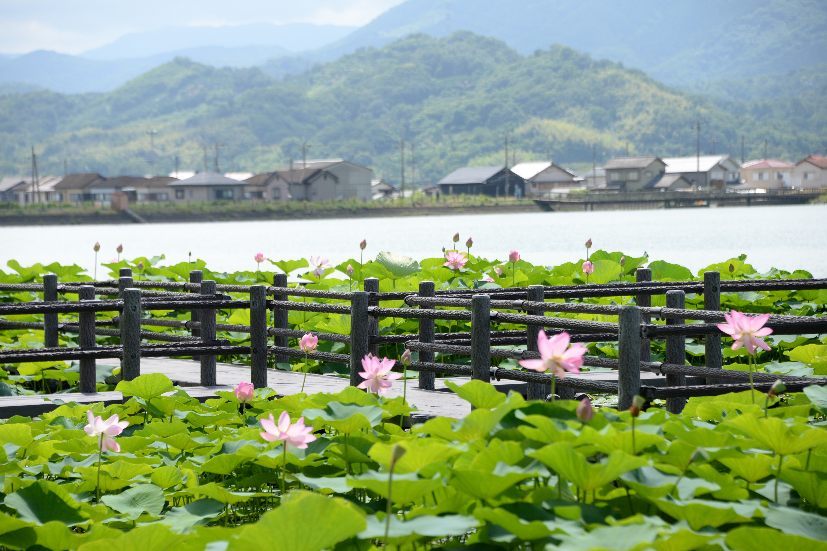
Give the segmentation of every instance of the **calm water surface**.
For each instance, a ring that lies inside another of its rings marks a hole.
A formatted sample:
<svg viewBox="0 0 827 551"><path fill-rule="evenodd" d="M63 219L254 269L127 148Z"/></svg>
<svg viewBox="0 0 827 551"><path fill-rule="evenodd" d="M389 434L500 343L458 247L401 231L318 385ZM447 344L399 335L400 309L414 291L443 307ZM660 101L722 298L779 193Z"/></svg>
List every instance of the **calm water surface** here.
<svg viewBox="0 0 827 551"><path fill-rule="evenodd" d="M621 251L635 257L647 252L651 261L660 259L686 266L695 272L704 267L745 253L756 270L765 271L772 267L789 270L804 268L817 277L827 277L827 205L801 206L553 213L462 215L402 218L194 223L178 224L0 227L0 263L4 269L8 259L16 259L23 265L57 262L92 267L94 261L93 244L101 242L100 263L116 258L116 245L123 243L125 257L166 255L165 263L171 264L187 260L190 251L216 271L255 270L254 256L258 251L273 259L295 259L312 255L328 257L334 265L349 258L359 258L358 242L367 238L366 260L385 250L418 259L440 256L442 246L450 247L453 234L459 231L462 245L469 236L473 237L473 254L505 260L510 249L517 249L525 260L536 264L553 265L584 258L584 242L592 237L595 250Z"/></svg>

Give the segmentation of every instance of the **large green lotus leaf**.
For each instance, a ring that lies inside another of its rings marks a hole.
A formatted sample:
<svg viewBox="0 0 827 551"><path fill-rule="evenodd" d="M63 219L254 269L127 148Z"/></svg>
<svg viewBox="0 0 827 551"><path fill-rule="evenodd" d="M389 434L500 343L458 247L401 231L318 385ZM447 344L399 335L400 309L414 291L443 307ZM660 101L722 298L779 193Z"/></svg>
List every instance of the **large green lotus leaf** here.
<svg viewBox="0 0 827 551"><path fill-rule="evenodd" d="M28 447L32 442L32 431L30 425L20 424L2 424L0 427L0 442L4 443L11 443L21 447Z"/></svg>
<svg viewBox="0 0 827 551"><path fill-rule="evenodd" d="M622 451L628 454L633 455L654 446L658 446L665 443L665 438L647 431L653 428L657 431L658 427L650 425L638 425L633 437L632 429L620 431L608 427L601 431L596 431L587 426L575 441L575 445L584 445L588 444L594 446L597 451L607 454L617 451Z"/></svg>
<svg viewBox="0 0 827 551"><path fill-rule="evenodd" d="M250 459L250 456L238 454L231 455L226 454L222 455L216 455L205 462L200 469L202 472L206 472L223 475L229 475L241 464Z"/></svg>
<svg viewBox="0 0 827 551"><path fill-rule="evenodd" d="M788 352L783 352L789 357L791 361L795 361L804 363L812 367L821 364L827 364L827 345L808 344L810 345L800 346Z"/></svg>
<svg viewBox="0 0 827 551"><path fill-rule="evenodd" d="M658 537L658 527L651 524L629 524L606 527L599 527L584 535L556 536L561 541L554 549L558 551L637 551L649 548L651 543Z"/></svg>
<svg viewBox="0 0 827 551"><path fill-rule="evenodd" d="M185 533L196 526L205 524L223 512L225 508L225 504L213 499L206 498L196 500L182 506L173 508L166 512L163 517L159 520L139 525L148 527L153 526L161 526L170 533Z"/></svg>
<svg viewBox="0 0 827 551"><path fill-rule="evenodd" d="M745 522L750 522L760 509L756 506L731 502L724 502L696 499L688 501L677 501L668 496L666 498L649 501L654 504L663 512L679 520L686 520L693 530L699 530L705 527L711 527L716 528L725 524Z"/></svg>
<svg viewBox="0 0 827 551"><path fill-rule="evenodd" d="M0 535L1 535L30 527L32 525L28 522L5 514L0 514Z"/></svg>
<svg viewBox="0 0 827 551"><path fill-rule="evenodd" d="M152 483L160 487L165 489L177 486L183 482L183 476L178 468L170 465L171 466L163 466L154 470L151 476Z"/></svg>
<svg viewBox="0 0 827 551"><path fill-rule="evenodd" d="M662 533L660 538L650 546L658 551L694 551L700 549L707 549L704 545L711 540L720 537L715 534L700 534L683 528L667 538Z"/></svg>
<svg viewBox="0 0 827 551"><path fill-rule="evenodd" d="M570 443L564 442L558 442L544 447L526 455L537 459L550 468L559 473L567 480L587 491L595 490L613 481L622 474L646 465L646 460L638 457L631 456L621 451L613 451L603 463L590 464L585 457L576 452Z"/></svg>
<svg viewBox="0 0 827 551"><path fill-rule="evenodd" d="M596 284L604 284L619 280L619 275L622 269L619 263L615 261L607 259L603 259L601 260L593 260L594 272L589 277L589 283Z"/></svg>
<svg viewBox="0 0 827 551"><path fill-rule="evenodd" d="M249 499L256 494L247 492L230 492L225 488L213 482L186 489L183 492L194 495L202 495L225 504L233 504L249 500Z"/></svg>
<svg viewBox="0 0 827 551"><path fill-rule="evenodd" d="M375 405L379 406L379 398L374 394L368 393L351 386L347 386L341 391L337 393L322 393L314 395L302 401L306 409L308 404L312 404L319 409L331 402L339 402L343 404L354 404L366 406ZM304 408L300 407L290 408L287 407L289 396L276 401L277 404L285 403L285 409L291 412L297 412Z"/></svg>
<svg viewBox="0 0 827 551"><path fill-rule="evenodd" d="M776 418L757 418L753 415L744 414L727 421L727 425L734 427L743 432L767 449L782 455L789 455L801 452L819 446L827 445L827 432L818 429L802 427L793 427L786 424L783 420Z"/></svg>
<svg viewBox="0 0 827 551"><path fill-rule="evenodd" d="M55 521L71 526L83 523L87 520L80 510L80 505L62 488L53 482L44 480L39 480L29 486L21 489L5 497L4 504L8 508L16 510L20 519L30 523L41 525Z"/></svg>
<svg viewBox="0 0 827 551"><path fill-rule="evenodd" d="M462 469L450 468L451 476L450 485L477 499L488 500L500 495L501 493L527 479L542 476L548 476L544 469L537 469L536 463L525 468L510 466L500 462L494 471L485 471L473 469Z"/></svg>
<svg viewBox="0 0 827 551"><path fill-rule="evenodd" d="M96 468L81 468L74 471L78 474L82 476L80 484L72 493L91 492L95 492L96 486L100 488L101 493L110 493L118 491L133 484L132 479L117 479L108 472L102 469L98 478Z"/></svg>
<svg viewBox="0 0 827 551"><path fill-rule="evenodd" d="M314 328L315 329L320 332L331 333L345 335L349 335L351 331L351 316L346 314L341 314L337 315L330 315L330 317L322 319L317 318ZM309 354L308 359L313 359L313 353Z"/></svg>
<svg viewBox="0 0 827 551"><path fill-rule="evenodd" d="M761 453L745 454L738 451L732 450L731 455L717 455L715 459L730 469L731 473L751 483L761 480L772 474L774 462L772 456Z"/></svg>
<svg viewBox="0 0 827 551"><path fill-rule="evenodd" d="M309 492L293 491L284 501L281 506L264 514L258 522L245 528L236 539L230 541L227 551L248 551L252 549L267 549L273 551L320 551L327 548L332 548L338 543L354 536L368 528L363 513L353 504L339 498L331 498ZM319 529L319 520L324 519L324 529Z"/></svg>
<svg viewBox="0 0 827 551"><path fill-rule="evenodd" d="M479 507L474 509L473 514L477 519L490 522L505 529L522 540L528 541L543 538L555 533L574 535L584 533L580 520L575 521L562 518L540 506L529 503L518 502L503 505L496 508Z"/></svg>
<svg viewBox="0 0 827 551"><path fill-rule="evenodd" d="M781 479L791 484L798 493L810 503L820 508L827 508L827 474L820 472L806 472L790 469L782 469L780 476Z"/></svg>
<svg viewBox="0 0 827 551"><path fill-rule="evenodd" d="M363 264L362 275L364 278L373 277L380 280L391 279L395 279L392 273L384 266L376 262L372 262Z"/></svg>
<svg viewBox="0 0 827 551"><path fill-rule="evenodd" d="M676 264L672 264L665 261L653 261L647 267L652 270L652 281L690 281L694 279L691 271L684 267Z"/></svg>
<svg viewBox="0 0 827 551"><path fill-rule="evenodd" d="M789 535L770 528L756 527L740 527L731 531L726 535L725 542L728 547L734 551L765 551L769 549L820 551L827 551L827 542L815 540L798 535Z"/></svg>
<svg viewBox="0 0 827 551"><path fill-rule="evenodd" d="M301 268L305 268L309 267L309 263L307 259L302 258L298 260L274 261L272 259L268 259L269 263L276 265L283 273L288 274L292 272Z"/></svg>
<svg viewBox="0 0 827 551"><path fill-rule="evenodd" d="M207 444L209 443L202 441L202 437L194 437L189 433L179 433L171 436L160 439L159 442L181 451L188 451Z"/></svg>
<svg viewBox="0 0 827 551"><path fill-rule="evenodd" d="M676 440L690 445L695 447L712 448L721 448L738 446L742 441L731 433L700 426L687 427L683 423L675 422L671 422L664 425L664 431Z"/></svg>
<svg viewBox="0 0 827 551"><path fill-rule="evenodd" d="M642 496L656 498L664 497L668 494L673 494L677 483L677 491L679 499L688 499L720 489L719 485L700 478L680 477L666 474L650 466L645 466L623 474L619 477L632 489Z"/></svg>
<svg viewBox="0 0 827 551"><path fill-rule="evenodd" d="M159 516L166 502L163 490L159 487L152 484L140 484L126 490L120 494L103 496L101 499L107 506L126 516L130 520L135 520L145 512L153 516Z"/></svg>
<svg viewBox="0 0 827 551"><path fill-rule="evenodd" d="M419 263L412 258L405 256L383 251L378 254L376 258L376 262L386 268L391 275L391 279L401 279L406 278L420 271Z"/></svg>
<svg viewBox="0 0 827 551"><path fill-rule="evenodd" d="M308 487L326 494L335 493L340 494L344 494L348 492L352 489L345 477L330 477L314 478L298 473L293 476Z"/></svg>
<svg viewBox="0 0 827 551"><path fill-rule="evenodd" d="M414 473L398 474L393 475L391 497L392 501L399 505L411 504L420 500L425 496L443 485L441 479L421 479ZM368 473L348 478L347 482L349 486L356 488L366 488L386 499L388 498L389 482L389 473L383 472L369 471Z"/></svg>
<svg viewBox="0 0 827 551"><path fill-rule="evenodd" d="M562 441L573 441L577 438L577 434L569 429L569 427L564 421L552 418L542 415L526 415L522 420L534 426L522 425L517 427L519 432L529 439L544 443L550 443Z"/></svg>
<svg viewBox="0 0 827 551"><path fill-rule="evenodd" d="M465 536L479 524L476 518L459 515L444 515L442 516L420 516L407 521L402 521L393 515L390 520L388 534L389 538L403 538L407 536L417 535L431 537ZM367 526L365 530L358 534L359 538L384 538L385 532L385 521L376 516L368 516L367 521Z"/></svg>
<svg viewBox="0 0 827 551"><path fill-rule="evenodd" d="M827 414L827 388L819 385L811 385L803 389L803 391L812 404L821 411L822 414Z"/></svg>
<svg viewBox="0 0 827 551"><path fill-rule="evenodd" d="M125 396L134 396L146 400L158 397L174 388L172 381L165 375L158 373L147 374L142 375L130 381L120 381L115 389L120 392Z"/></svg>
<svg viewBox="0 0 827 551"><path fill-rule="evenodd" d="M111 551L115 548L119 551L173 551L185 540L186 536L174 533L169 527L158 522L147 525L143 525L129 531L114 539L100 539L96 541L86 543L79 547L77 551Z"/></svg>
<svg viewBox="0 0 827 551"><path fill-rule="evenodd" d="M772 507L766 512L764 521L767 526L773 527L789 535L796 535L805 537L822 542L827 542L827 518L821 515L803 511L799 509L794 509L786 507Z"/></svg>
<svg viewBox="0 0 827 551"><path fill-rule="evenodd" d="M164 422L152 422L145 425L143 429L134 432L133 435L140 436L151 436L166 437L187 431L188 429L187 425L183 422L176 419L170 423Z"/></svg>
<svg viewBox="0 0 827 551"><path fill-rule="evenodd" d="M0 535L0 544L17 549L46 549L58 551L66 549L76 549L84 543L104 539L114 539L121 535L121 531L110 528L104 525L97 524L92 526L91 530L83 534L78 534L71 528L60 522L55 521L39 526L33 526Z"/></svg>
<svg viewBox="0 0 827 551"><path fill-rule="evenodd" d="M713 264L703 269L699 270L698 275L699 277L703 277L703 273L709 271L718 271L722 280L727 280L736 279L740 276L748 275L756 273L755 269L751 265L744 263L745 256L742 258L733 258L724 262ZM731 273L730 271L729 265L732 265L734 269Z"/></svg>
<svg viewBox="0 0 827 551"><path fill-rule="evenodd" d="M400 446L406 449L409 453L404 454L395 464L395 473L412 473L417 472L434 463L445 464L462 451L432 439L416 439L414 440L401 440L393 444L378 442L373 445L369 452L369 457L387 469L390 464L392 450L396 446Z"/></svg>
<svg viewBox="0 0 827 551"><path fill-rule="evenodd" d="M494 386L489 383L477 380L472 380L462 385L446 380L445 384L455 393L461 398L469 402L474 408L481 409L491 409L500 405L506 401L506 395L498 391Z"/></svg>
<svg viewBox="0 0 827 551"><path fill-rule="evenodd" d="M494 471L499 463L503 463L506 465L514 465L521 462L525 457L524 451L519 443L511 441L503 441L498 438L493 438L485 449L481 450L475 454L466 454L463 458L471 458L470 463L458 461L455 465L457 467L468 468L485 471Z"/></svg>
<svg viewBox="0 0 827 551"><path fill-rule="evenodd" d="M304 467L322 458L322 455L331 443L328 439L321 438L309 443L307 448L301 449L294 446L290 446L287 458L289 464ZM259 453L253 462L256 464L269 469L282 469L284 462L284 448L281 444L272 449Z"/></svg>
<svg viewBox="0 0 827 551"><path fill-rule="evenodd" d="M136 463L120 460L113 463L102 466L101 470L112 475L112 477L118 479L131 480L139 476L150 475L154 470L153 466L145 463Z"/></svg>
<svg viewBox="0 0 827 551"><path fill-rule="evenodd" d="M193 412L189 412L185 417L186 421L189 423L191 427L202 428L212 426L219 426L235 420L237 417L237 413L233 412L215 412L200 414Z"/></svg>
<svg viewBox="0 0 827 551"><path fill-rule="evenodd" d="M379 424L383 417L383 410L376 406L361 406L354 404L345 404L338 402L331 402L323 409L305 409L302 414L306 420L313 421L313 427L330 426L342 433L347 434L362 429L368 429Z"/></svg>

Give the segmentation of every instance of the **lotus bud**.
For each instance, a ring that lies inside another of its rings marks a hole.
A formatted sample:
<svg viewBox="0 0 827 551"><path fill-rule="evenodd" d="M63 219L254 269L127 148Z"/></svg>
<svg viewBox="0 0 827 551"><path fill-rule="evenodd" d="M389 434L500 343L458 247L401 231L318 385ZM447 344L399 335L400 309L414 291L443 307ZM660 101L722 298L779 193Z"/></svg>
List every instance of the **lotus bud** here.
<svg viewBox="0 0 827 551"><path fill-rule="evenodd" d="M466 242L466 246L467 248L471 248L473 244L472 238L470 236Z"/></svg>
<svg viewBox="0 0 827 551"><path fill-rule="evenodd" d="M453 237L453 242L456 243L460 240L460 237L458 231Z"/></svg>
<svg viewBox="0 0 827 551"><path fill-rule="evenodd" d="M136 267L140 270L143 270L144 266L143 261L140 261L137 265Z"/></svg>
<svg viewBox="0 0 827 551"><path fill-rule="evenodd" d="M120 244L119 245L116 249L116 250L118 253L122 253L123 251L123 246L124 245Z"/></svg>
<svg viewBox="0 0 827 551"><path fill-rule="evenodd" d="M254 395L254 387L251 383L245 382L241 382L234 390L234 394L237 399L241 403L249 403L253 399Z"/></svg>
<svg viewBox="0 0 827 551"><path fill-rule="evenodd" d="M354 273L354 269L353 269L352 265L348 264L347 269L346 267L346 272L349 277L352 277Z"/></svg>
<svg viewBox="0 0 827 551"><path fill-rule="evenodd" d="M100 250L100 243L98 242L97 241L93 247L93 249L96 253L97 252Z"/></svg>
<svg viewBox="0 0 827 551"><path fill-rule="evenodd" d="M495 267L494 270L498 277L502 277L504 272L502 271L504 270L500 267Z"/></svg>
<svg viewBox="0 0 827 551"><path fill-rule="evenodd" d="M773 384L769 391L768 395L772 397L773 396L777 396L786 391L786 387L782 380L778 379Z"/></svg>
<svg viewBox="0 0 827 551"><path fill-rule="evenodd" d="M401 358L401 362L404 367L408 367L411 363L412 362L412 358L411 353L409 349L406 349L402 355Z"/></svg>
<svg viewBox="0 0 827 551"><path fill-rule="evenodd" d="M359 246L361 250L363 250L365 249L367 244L366 239L364 239L360 242Z"/></svg>
<svg viewBox="0 0 827 551"><path fill-rule="evenodd" d="M586 248L589 249L592 247L592 240L590 237L585 244Z"/></svg>
<svg viewBox="0 0 827 551"><path fill-rule="evenodd" d="M391 453L391 465L390 463L391 468L395 466L396 462L404 456L407 451L405 448L397 444L393 446Z"/></svg>
<svg viewBox="0 0 827 551"><path fill-rule="evenodd" d="M578 406L576 410L576 414L579 420L583 423L587 423L591 422L594 416L594 410L588 397L584 397Z"/></svg>
<svg viewBox="0 0 827 551"><path fill-rule="evenodd" d="M509 254L509 262L513 264L520 260L520 256L518 251L512 249Z"/></svg>
<svg viewBox="0 0 827 551"><path fill-rule="evenodd" d="M638 395L633 398L633 403L629 410L632 417L638 417L645 402L644 398Z"/></svg>
<svg viewBox="0 0 827 551"><path fill-rule="evenodd" d="M446 249L443 245L442 249L443 255L446 251Z"/></svg>
<svg viewBox="0 0 827 551"><path fill-rule="evenodd" d="M592 274L594 271L594 265L589 261L587 261L582 264L582 269L584 274Z"/></svg>
<svg viewBox="0 0 827 551"><path fill-rule="evenodd" d="M729 267L729 272L734 274L735 268L733 264L730 264Z"/></svg>
<svg viewBox="0 0 827 551"><path fill-rule="evenodd" d="M260 252L254 256L254 260L258 263L260 263L267 259L266 258L264 254Z"/></svg>
<svg viewBox="0 0 827 551"><path fill-rule="evenodd" d="M621 266L624 266L626 262L625 256L621 256L620 262L619 262Z"/></svg>

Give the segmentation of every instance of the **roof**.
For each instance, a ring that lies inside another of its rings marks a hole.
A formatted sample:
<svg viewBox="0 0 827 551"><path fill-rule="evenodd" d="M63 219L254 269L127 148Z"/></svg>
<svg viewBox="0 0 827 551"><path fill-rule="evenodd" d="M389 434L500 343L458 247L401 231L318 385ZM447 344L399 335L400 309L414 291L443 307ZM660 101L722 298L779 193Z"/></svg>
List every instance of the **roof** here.
<svg viewBox="0 0 827 551"><path fill-rule="evenodd" d="M477 184L485 182L503 170L504 166L496 166L492 167L466 167L457 169L437 183L441 185L446 184Z"/></svg>
<svg viewBox="0 0 827 551"><path fill-rule="evenodd" d="M552 162L524 162L516 165L511 168L511 171L527 181L543 171L552 166Z"/></svg>
<svg viewBox="0 0 827 551"><path fill-rule="evenodd" d="M9 190L23 183L31 182L31 178L13 177L4 177L0 182L0 192L4 192Z"/></svg>
<svg viewBox="0 0 827 551"><path fill-rule="evenodd" d="M165 176L157 176L148 178L140 185L150 188L165 188L171 183L179 180L173 177Z"/></svg>
<svg viewBox="0 0 827 551"><path fill-rule="evenodd" d="M342 159L317 159L313 160L307 160L306 162L298 161L293 161L292 166L292 171L300 171L323 170L340 163L347 162ZM289 172L291 169L291 164L287 164L277 168L274 172Z"/></svg>
<svg viewBox="0 0 827 551"><path fill-rule="evenodd" d="M638 157L615 157L605 164L603 168L607 170L614 169L642 169L647 167L656 161L661 159L655 156L640 156Z"/></svg>
<svg viewBox="0 0 827 551"><path fill-rule="evenodd" d="M99 180L105 179L99 174L95 173L88 173L86 174L70 174L66 176L55 186L54 190L75 189L84 189L95 183Z"/></svg>
<svg viewBox="0 0 827 551"><path fill-rule="evenodd" d="M198 173L197 171L185 170L181 170L176 172L177 171L170 172L168 176L173 177L180 180L186 179L191 177Z"/></svg>
<svg viewBox="0 0 827 551"><path fill-rule="evenodd" d="M730 155L705 155L700 157L696 156L688 157L666 158L661 160L666 164L666 174L685 173L694 173L698 172L698 166L700 166L700 172L708 172L717 165L725 161Z"/></svg>
<svg viewBox="0 0 827 551"><path fill-rule="evenodd" d="M802 163L807 162L815 166L823 169L827 169L827 156L815 155L811 155L795 164L797 165Z"/></svg>
<svg viewBox="0 0 827 551"><path fill-rule="evenodd" d="M255 175L250 172L229 172L224 174L224 176L240 181L245 181Z"/></svg>
<svg viewBox="0 0 827 551"><path fill-rule="evenodd" d="M680 174L672 174L666 173L661 178L653 180L652 186L647 184L646 188L655 189L669 189L675 184L683 180L685 186L689 187L693 184L687 180Z"/></svg>
<svg viewBox="0 0 827 551"><path fill-rule="evenodd" d="M63 179L61 177L52 175L39 177L37 189L31 179L26 179L25 184L25 188L21 191L30 192L50 192L54 190L56 185Z"/></svg>
<svg viewBox="0 0 827 551"><path fill-rule="evenodd" d="M213 172L202 172L184 180L174 181L167 184L167 186L242 186L246 185L246 182L241 182Z"/></svg>
<svg viewBox="0 0 827 551"><path fill-rule="evenodd" d="M747 162L741 166L742 169L765 168L790 168L794 166L793 164L785 162L772 159L762 159L760 160L753 160Z"/></svg>

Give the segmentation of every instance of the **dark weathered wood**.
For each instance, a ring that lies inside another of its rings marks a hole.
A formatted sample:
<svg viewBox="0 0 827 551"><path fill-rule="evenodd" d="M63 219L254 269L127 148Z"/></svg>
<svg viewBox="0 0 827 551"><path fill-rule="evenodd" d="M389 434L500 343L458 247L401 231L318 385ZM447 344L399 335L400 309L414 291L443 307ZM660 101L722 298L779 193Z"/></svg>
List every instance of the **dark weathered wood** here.
<svg viewBox="0 0 827 551"><path fill-rule="evenodd" d="M141 345L141 289L125 289L121 294L124 301L124 307L119 322L123 355L121 361L121 375L123 380L132 380L140 375Z"/></svg>
<svg viewBox="0 0 827 551"><path fill-rule="evenodd" d="M704 310L720 311L721 287L720 273L716 271L704 272ZM723 369L723 359L721 345L721 335L709 334L704 337L705 353L705 367L712 369ZM726 384L726 381L718 379L707 379L707 384Z"/></svg>
<svg viewBox="0 0 827 551"><path fill-rule="evenodd" d="M201 309L201 325L200 329L202 341L207 342L216 340L216 311L213 309ZM216 358L213 354L206 356L200 356L201 372L201 386L212 386L216 385ZM201 295L214 295L216 292L216 286L215 281L209 280L201 282Z"/></svg>
<svg viewBox="0 0 827 551"><path fill-rule="evenodd" d="M365 293L379 293L379 282L378 278L370 277L364 279L363 285ZM378 336L379 332L379 321L378 317L370 317L368 321L368 332L369 338L372 336ZM372 342L369 346L369 350L372 355L377 356L379 355L378 348L378 344ZM374 299L369 299L369 306L378 306L378 300Z"/></svg>
<svg viewBox="0 0 827 551"><path fill-rule="evenodd" d="M435 320L420 318L419 323L419 338L420 342L431 343L435 342ZM434 390L435 386L435 373L427 372L419 372L418 380L420 389L427 390ZM428 297L433 297L435 292L435 284L430 281L422 281L419 285L419 296ZM419 361L424 362L435 362L435 353L431 352L419 352ZM423 305L420 309L434 309L434 307Z"/></svg>
<svg viewBox="0 0 827 551"><path fill-rule="evenodd" d="M256 285L250 287L250 299L251 303L250 316L251 358L251 382L255 388L265 388L267 384L267 346L268 342L267 303L266 287L262 285Z"/></svg>
<svg viewBox="0 0 827 551"><path fill-rule="evenodd" d="M625 305L620 308L619 316L618 367L618 410L626 410L631 407L634 396L640 393L640 367L641 355L640 312L637 306Z"/></svg>
<svg viewBox="0 0 827 551"><path fill-rule="evenodd" d="M91 349L96 346L95 323L95 312L81 312L79 315L79 345L82 350ZM79 366L80 377L79 384L79 388L81 392L92 393L96 391L96 362L94 358L80 359ZM94 286L88 285L82 285L79 290L78 301L91 300L95 300L95 295Z"/></svg>
<svg viewBox="0 0 827 551"><path fill-rule="evenodd" d="M273 328L277 329L288 330L289 326L288 318L289 314L288 310L280 309L273 309ZM273 287L287 289L288 285L287 280L287 274L274 274L273 279ZM289 346L289 336L274 336L273 345L285 348ZM289 363L289 358L286 356L275 356L274 361L276 364L281 363ZM277 301L288 301L288 296L275 294L273 299Z"/></svg>
<svg viewBox="0 0 827 551"><path fill-rule="evenodd" d="M471 357L472 379L490 382L491 353L490 348L490 299L488 295L477 294L472 296L471 313Z"/></svg>
<svg viewBox="0 0 827 551"><path fill-rule="evenodd" d="M44 315L44 346L48 348L54 348L59 346L58 323L58 313L48 313ZM57 276L54 274L48 274L43 276L44 294L43 301L52 302L58 301L57 282Z"/></svg>
<svg viewBox="0 0 827 551"><path fill-rule="evenodd" d="M666 348L665 357L666 363L680 365L684 365L686 358L685 336L671 336L666 338ZM679 290L667 291L666 298L667 307L681 309L685 308L685 293ZM686 399L682 397L667 398L666 410L672 413L681 413L686 403ZM666 374L666 386L685 386L686 382L686 376L678 374ZM666 325L681 325L685 324L684 319L666 319Z"/></svg>
<svg viewBox="0 0 827 551"><path fill-rule="evenodd" d="M357 386L362 383L364 379L358 374L363 371L361 361L369 352L369 344L368 333L369 329L368 302L368 294L364 292L354 292L351 302L351 339L350 362L350 386Z"/></svg>
<svg viewBox="0 0 827 551"><path fill-rule="evenodd" d="M541 400L546 398L550 392L550 385L546 385L539 383L528 382L527 385L527 399L532 400ZM530 324L526 326L527 340L527 351L539 352L538 343L538 337L542 327L538 325ZM527 301L534 302L544 302L544 287L541 285L532 285L528 287ZM543 311L531 310L526 312L528 313L540 316L544 315Z"/></svg>
<svg viewBox="0 0 827 551"><path fill-rule="evenodd" d="M649 362L651 358L651 343L649 339L641 339L640 360ZM636 281L640 283L652 281L652 274L651 269L645 268L638 268L636 271ZM651 295L647 294L640 294L635 296L635 302L636 306L646 308L651 307ZM643 316L640 321L646 324L651 323L651 317L647 316Z"/></svg>
<svg viewBox="0 0 827 551"><path fill-rule="evenodd" d="M203 272L200 270L190 270L190 283L198 284L200 285L203 280ZM200 324L201 318L201 310L191 310L191 321L196 322ZM191 334L193 337L200 338L201 334L200 325L192 327ZM192 361L200 361L199 357L194 356ZM195 294L196 291L189 291Z"/></svg>

